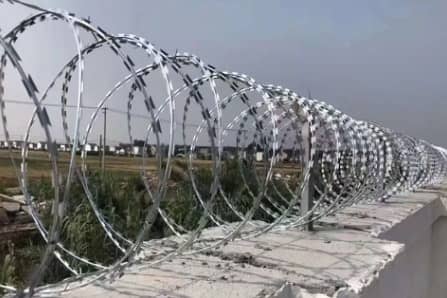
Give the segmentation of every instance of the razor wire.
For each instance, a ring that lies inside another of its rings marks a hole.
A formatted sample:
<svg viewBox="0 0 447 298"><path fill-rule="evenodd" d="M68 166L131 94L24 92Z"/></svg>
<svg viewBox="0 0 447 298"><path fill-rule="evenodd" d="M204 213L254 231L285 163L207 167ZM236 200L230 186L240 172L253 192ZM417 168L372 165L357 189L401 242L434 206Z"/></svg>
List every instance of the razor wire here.
<svg viewBox="0 0 447 298"><path fill-rule="evenodd" d="M13 166L37 229L47 244L39 265L24 289L20 290L8 285L0 285L8 293L19 296L46 295L77 288L97 281L112 280L121 276L129 266L137 263L149 267L183 254L191 254L219 247L234 239L252 237L274 230L300 227L359 202L377 200L385 201L394 194L440 183L447 175L447 150L369 122L356 120L323 101L305 97L284 87L259 83L245 74L218 70L195 55L177 52L173 56L141 37L130 34L111 35L89 20L64 11L44 9L18 0L10 0L0 5L23 5L36 13L23 20L9 32L0 36L0 44L3 51L0 62L0 110L4 134ZM130 145L136 139L133 119L138 116L145 121L144 140L139 172L150 204L135 240L129 239L108 220L96 202L88 170L88 139L101 111L120 90L129 90L125 103L128 109L116 111L126 116L125 124ZM49 22L68 25L76 44L76 52L41 93L30 74L23 68L21 58L15 44L32 27ZM67 248L61 240L61 224L67 218L66 207L70 200L71 188L75 181L80 183L85 197L105 235L122 254L111 264L100 264ZM28 169L31 129L38 125L45 134L52 174L52 223L43 222L29 189ZM173 168L176 137L181 138L185 152L188 180L201 215L197 225L191 229L175 221L161 203L167 196ZM97 101L89 118L84 117L85 82L84 77L86 60L94 53L109 50L117 56L116 67L125 69L128 73ZM7 102L4 96L6 74L16 71L34 108L23 138L20 161L14 158L8 124ZM235 194L231 194L223 188L222 177L227 145L231 143L243 187ZM197 163L200 143L205 138L211 156L212 179L206 192L199 190ZM61 283L63 290L41 284L41 278L53 256L73 275ZM172 233L175 246L160 248L159 240L144 240L158 216ZM50 129L58 124L62 127L65 141L70 147L69 168L64 172L60 169L56 141ZM61 123L56 123L48 114L45 100L59 85ZM305 187L311 187L313 192L313 208L304 211L301 201ZM138 67L127 50L138 49L146 58L145 66ZM154 145L156 170L149 171L148 147ZM236 203L244 192L250 203L243 208ZM90 266L96 270L89 273L81 273L78 263ZM234 220L218 211L217 204L225 206ZM134 112L137 100L144 103L145 111ZM212 226L222 227L216 235L205 232ZM257 213L263 214L266 222L252 220ZM289 167L290 175L282 174L283 167ZM162 97L152 91L157 88L162 90ZM70 93L76 97L75 102L69 102ZM81 152L80 162L75 159L77 151ZM94 41L82 38L86 32ZM190 125L191 119L200 122L196 125ZM163 145L162 137L167 137L168 143ZM70 124L69 115L74 117L74 123ZM83 119L88 122L85 127L81 127ZM151 84L155 80L164 86ZM68 108L75 108L71 115ZM187 133L192 126L195 130Z"/></svg>

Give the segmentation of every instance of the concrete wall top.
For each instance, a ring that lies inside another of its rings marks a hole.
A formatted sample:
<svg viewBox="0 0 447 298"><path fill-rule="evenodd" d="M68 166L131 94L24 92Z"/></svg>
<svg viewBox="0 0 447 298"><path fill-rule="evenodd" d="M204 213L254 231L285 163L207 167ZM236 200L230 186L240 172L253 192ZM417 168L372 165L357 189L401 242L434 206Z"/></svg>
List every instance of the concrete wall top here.
<svg viewBox="0 0 447 298"><path fill-rule="evenodd" d="M249 240L236 240L213 252L179 257L155 267L134 266L121 278L111 283L98 283L64 293L64 297L264 297L381 297L376 292L389 286L381 278L389 280L388 274L400 274L393 271L393 263L412 245L428 233L433 222L441 216L446 216L446 210L443 199L447 193L447 186L427 189L395 196L385 203L374 202L361 204L344 209L336 215L324 218L313 233L296 230L271 232ZM412 297L409 293L401 297ZM390 278L391 288L394 281ZM409 287L408 291L416 292Z"/></svg>

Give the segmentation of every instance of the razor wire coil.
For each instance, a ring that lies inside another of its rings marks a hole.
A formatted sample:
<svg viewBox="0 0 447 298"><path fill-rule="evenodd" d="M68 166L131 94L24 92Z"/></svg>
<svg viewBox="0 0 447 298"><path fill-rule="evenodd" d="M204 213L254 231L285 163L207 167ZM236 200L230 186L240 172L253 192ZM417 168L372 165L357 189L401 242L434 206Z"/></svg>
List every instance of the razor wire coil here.
<svg viewBox="0 0 447 298"><path fill-rule="evenodd" d="M143 38L130 34L111 35L88 20L63 11L45 9L16 0L10 0L0 5L24 5L36 13L23 20L7 34L0 36L0 45L3 51L0 62L0 109L4 134L19 183L37 228L47 245L39 266L22 293L8 284L0 286L12 294L32 296L37 293L52 293L50 287L39 284L51 256L56 257L73 276L62 283L67 285L64 290L73 289L100 280L118 278L130 264L140 263L151 266L183 254L193 253L221 246L234 239L252 237L273 230L302 226L356 203L373 200L385 201L396 193L415 190L420 187L440 183L447 174L447 150L369 122L356 120L324 102L302 96L284 87L259 83L243 73L220 71L193 54L185 53L169 54ZM96 204L87 168L89 137L101 111L117 93L128 87L123 113L130 144L136 139L133 121L139 115L146 121L140 176L151 203L136 239L130 239L110 223ZM72 32L76 45L76 53L60 70L42 93L24 68L15 43L32 27L49 21L66 23ZM60 239L61 229L74 180L80 183L86 199L105 235L122 253L111 265L101 264L66 248ZM38 125L44 131L48 148L54 194L52 220L49 226L43 223L29 190L28 165L31 129ZM173 156L176 136L180 137L186 149L185 159L189 182L201 213L197 226L191 230L176 222L160 203L166 198L173 167ZM84 78L86 61L94 52L111 49L119 61L115 67L125 67L127 74L97 101L89 118L84 116ZM20 161L13 159L7 112L8 101L4 96L6 74L17 72L34 108L23 138ZM251 200L251 205L243 210L233 202L237 199L225 191L221 182L226 144L234 144L243 190ZM212 179L209 189L205 194L198 189L198 174L195 165L197 151L203 137L210 147ZM143 240L151 229L159 216L177 240L177 245L147 256L145 250L154 249L156 242ZM67 172L61 173L55 139L50 129L57 125L62 127L64 138L70 149L69 166ZM45 109L47 97L60 83L60 122L56 124ZM315 192L313 208L304 212L301 203L303 192L310 179ZM136 48L148 58L145 66L138 67L126 47ZM150 173L146 148L154 142L156 170ZM280 173L286 156L291 162L296 181ZM202 234L210 225L222 227L223 235L211 238ZM152 94L152 76L163 82L164 96ZM236 221L230 222L214 208L217 203L226 206ZM96 268L93 273L81 273L72 260ZM266 225L251 220L257 211L269 218ZM135 102L144 102L145 112L135 113ZM83 40L81 32L93 35L94 41ZM201 118L197 125L189 124L191 118ZM75 103L68 102L71 93L77 98ZM77 151L81 152L80 162L75 159ZM78 90L71 91L75 79ZM162 145L162 136L169 141ZM70 124L69 115L76 119ZM87 121L85 127L81 127L82 121ZM183 117L175 116L179 110ZM192 133L186 130L196 128Z"/></svg>

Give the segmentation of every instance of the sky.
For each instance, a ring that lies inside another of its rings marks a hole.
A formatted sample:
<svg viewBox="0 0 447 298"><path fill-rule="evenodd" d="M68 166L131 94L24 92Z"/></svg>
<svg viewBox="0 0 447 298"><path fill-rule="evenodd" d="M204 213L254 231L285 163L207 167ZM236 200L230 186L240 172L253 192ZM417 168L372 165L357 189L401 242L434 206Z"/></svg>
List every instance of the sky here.
<svg viewBox="0 0 447 298"><path fill-rule="evenodd" d="M132 33L143 37L172 54L176 51L193 53L222 70L235 71L248 74L259 82L277 84L327 102L355 118L372 121L393 129L446 147L447 105L446 97L447 83L447 17L447 1L379 0L306 1L302 0L288 1L216 1L181 1L55 0L31 1L46 8L59 8L87 17L110 33ZM44 25L29 33L17 46L26 66L45 90L48 79L76 52L69 28L65 23L58 26ZM95 104L108 86L124 73L104 57L104 62L90 61L91 80L95 80L101 72L101 79L87 87L91 94L85 98L87 103ZM0 4L0 33L4 34L23 18L30 15L32 11L7 4ZM11 107L8 121L13 135L21 136L26 127L23 115L25 107ZM110 120L108 135L113 139L119 139L126 133L121 120ZM8 97L25 99L25 95L19 84L6 90Z"/></svg>

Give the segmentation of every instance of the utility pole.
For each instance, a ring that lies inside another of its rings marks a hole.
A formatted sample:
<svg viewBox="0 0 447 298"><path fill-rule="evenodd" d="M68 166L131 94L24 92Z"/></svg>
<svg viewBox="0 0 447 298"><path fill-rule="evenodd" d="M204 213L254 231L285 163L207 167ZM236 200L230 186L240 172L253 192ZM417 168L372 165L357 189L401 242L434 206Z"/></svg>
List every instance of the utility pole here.
<svg viewBox="0 0 447 298"><path fill-rule="evenodd" d="M107 107L103 107L102 109L104 114L103 133L102 151L101 162L101 172L103 177L104 177L105 169L105 163L106 145L106 134L107 128L106 130L107 122Z"/></svg>
<svg viewBox="0 0 447 298"><path fill-rule="evenodd" d="M102 164L102 156L103 140L103 136L101 133L99 136L99 145L98 160L100 164L101 166Z"/></svg>

